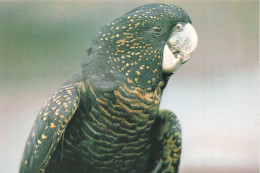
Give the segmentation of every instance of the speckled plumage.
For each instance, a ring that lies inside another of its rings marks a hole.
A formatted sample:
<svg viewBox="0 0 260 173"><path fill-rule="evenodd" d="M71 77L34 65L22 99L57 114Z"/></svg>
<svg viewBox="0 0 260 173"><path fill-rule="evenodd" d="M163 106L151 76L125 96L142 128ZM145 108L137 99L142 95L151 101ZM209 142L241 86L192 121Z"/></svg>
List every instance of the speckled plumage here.
<svg viewBox="0 0 260 173"><path fill-rule="evenodd" d="M177 172L180 159L181 145L180 126L175 115L169 111L159 111L160 100L164 89L171 74L162 72L163 48L174 27L178 22L191 23L189 16L181 8L168 4L149 4L132 10L121 17L102 27L95 39L82 66L81 71L59 89L42 108L31 131L25 150L20 169L20 173L27 172L111 172ZM159 30L153 26L160 26Z"/></svg>

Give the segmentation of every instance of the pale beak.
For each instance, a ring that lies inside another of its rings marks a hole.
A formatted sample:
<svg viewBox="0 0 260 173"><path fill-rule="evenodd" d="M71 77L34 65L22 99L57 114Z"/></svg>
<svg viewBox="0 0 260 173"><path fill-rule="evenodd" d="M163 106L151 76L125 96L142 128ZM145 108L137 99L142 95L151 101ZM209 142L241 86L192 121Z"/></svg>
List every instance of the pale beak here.
<svg viewBox="0 0 260 173"><path fill-rule="evenodd" d="M196 49L198 40L197 34L193 26L189 23L185 24L178 24L184 26L179 30L174 30L164 47L163 57L163 61L162 66L163 72L170 73L174 72L179 69L181 65L185 63L191 56L193 51Z"/></svg>

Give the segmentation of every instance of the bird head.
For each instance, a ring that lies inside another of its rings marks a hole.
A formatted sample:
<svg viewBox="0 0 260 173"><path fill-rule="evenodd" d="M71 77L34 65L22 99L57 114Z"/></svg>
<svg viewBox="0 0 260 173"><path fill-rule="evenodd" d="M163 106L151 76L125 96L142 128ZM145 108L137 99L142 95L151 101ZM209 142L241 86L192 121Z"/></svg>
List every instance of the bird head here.
<svg viewBox="0 0 260 173"><path fill-rule="evenodd" d="M139 86L142 88L152 87L158 84L159 81L166 76L170 76L174 72L189 59L197 44L198 38L195 30L191 23L191 19L185 11L178 7L170 4L154 3L135 8L122 16L101 28L99 33L93 41L93 45L90 54L96 55L93 61L99 64L102 70L99 72L108 79L115 76L119 77L126 82L132 85Z"/></svg>

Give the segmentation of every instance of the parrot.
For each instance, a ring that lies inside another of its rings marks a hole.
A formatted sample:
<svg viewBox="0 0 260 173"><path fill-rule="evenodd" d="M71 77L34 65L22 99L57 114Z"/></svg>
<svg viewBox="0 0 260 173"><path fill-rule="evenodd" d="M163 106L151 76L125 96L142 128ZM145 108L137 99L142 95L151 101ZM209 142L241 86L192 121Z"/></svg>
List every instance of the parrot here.
<svg viewBox="0 0 260 173"><path fill-rule="evenodd" d="M114 173L127 172L132 173L161 172L178 173L181 155L181 128L178 118L172 111L160 109L161 97L169 79L184 63L188 61L197 46L198 36L189 16L182 8L171 4L163 3L152 3L135 8L109 23L101 27L88 50L79 71L58 88L41 108L29 135L21 161L19 173L67 173L71 172L76 173L86 172L91 173Z"/></svg>

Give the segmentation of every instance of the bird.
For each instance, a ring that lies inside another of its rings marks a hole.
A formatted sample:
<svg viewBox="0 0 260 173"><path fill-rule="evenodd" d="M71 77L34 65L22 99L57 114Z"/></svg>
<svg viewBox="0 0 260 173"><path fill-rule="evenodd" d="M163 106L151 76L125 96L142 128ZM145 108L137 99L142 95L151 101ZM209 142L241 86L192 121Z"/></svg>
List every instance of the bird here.
<svg viewBox="0 0 260 173"><path fill-rule="evenodd" d="M149 172L153 173L160 172L178 172L181 155L181 128L178 118L172 111L160 109L161 97L169 79L191 56L197 46L198 36L189 16L182 8L171 4L163 3L152 3L135 8L109 23L102 26L97 34L93 39L90 47L86 52L86 57L78 71L70 79L58 88L42 107L37 116L26 143L19 170L20 173L31 173L42 172L46 173L69 172L77 173L86 172L90 173L119 172Z"/></svg>

